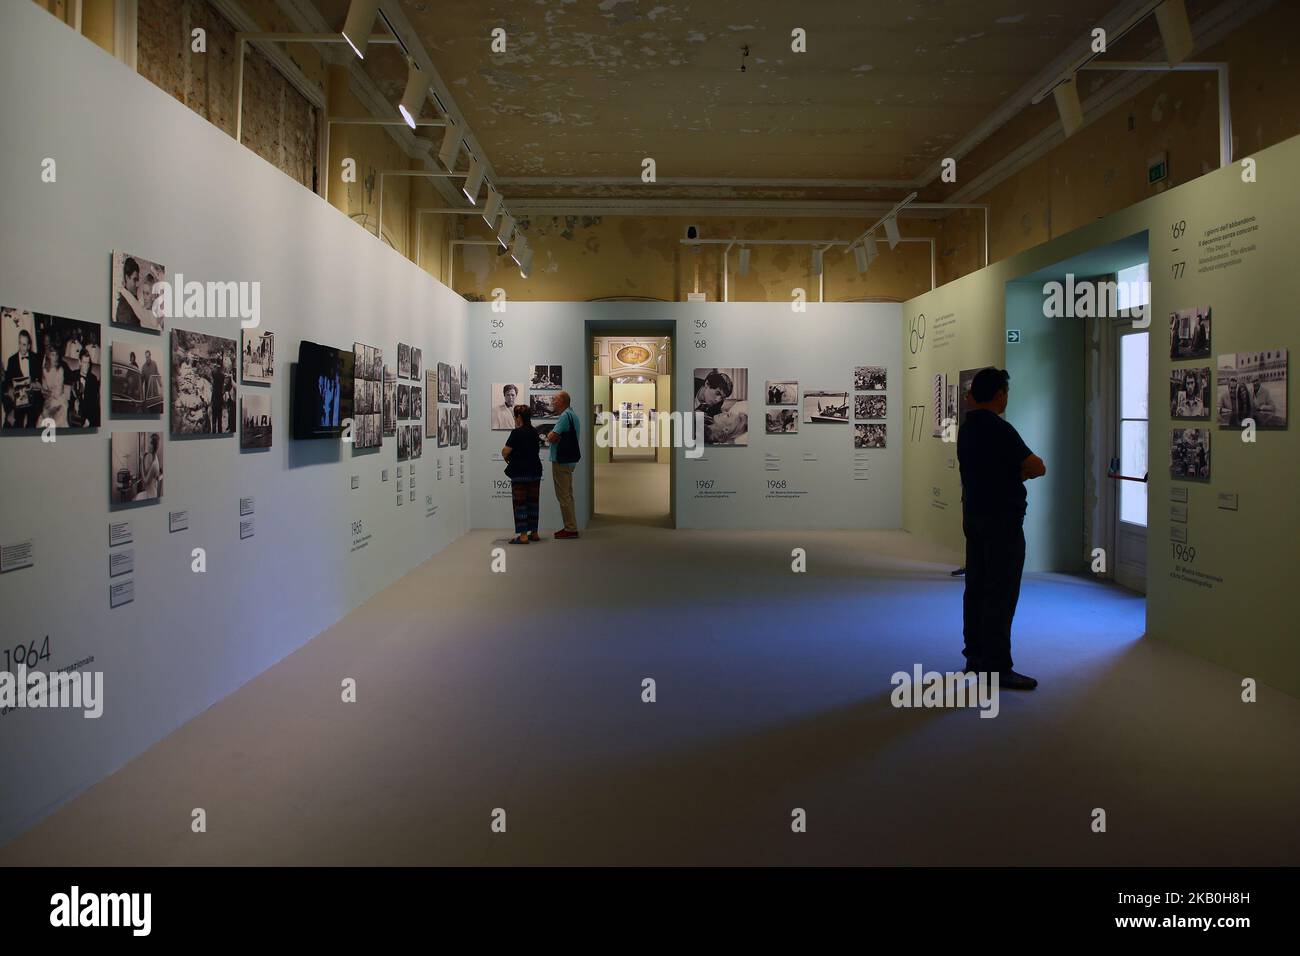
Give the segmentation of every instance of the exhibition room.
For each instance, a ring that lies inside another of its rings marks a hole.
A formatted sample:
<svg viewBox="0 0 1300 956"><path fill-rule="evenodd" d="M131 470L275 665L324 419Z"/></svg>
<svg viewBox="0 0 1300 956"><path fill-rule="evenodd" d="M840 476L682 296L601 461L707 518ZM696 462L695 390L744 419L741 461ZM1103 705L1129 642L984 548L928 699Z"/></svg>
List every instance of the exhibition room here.
<svg viewBox="0 0 1300 956"><path fill-rule="evenodd" d="M1300 434L1289 426L1289 352L1300 346L1300 187L1300 6L1278 0L883 0L879 3L667 0L11 0L1 5L0 468L0 867L483 867L1222 868L1237 875L1300 863L1300 631L1289 608Z"/></svg>

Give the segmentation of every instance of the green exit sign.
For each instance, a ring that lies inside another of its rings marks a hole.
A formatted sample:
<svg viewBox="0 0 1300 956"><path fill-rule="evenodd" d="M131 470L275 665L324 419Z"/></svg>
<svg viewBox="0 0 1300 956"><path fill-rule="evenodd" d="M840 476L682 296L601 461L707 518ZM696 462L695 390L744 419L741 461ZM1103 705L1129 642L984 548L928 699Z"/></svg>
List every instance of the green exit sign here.
<svg viewBox="0 0 1300 956"><path fill-rule="evenodd" d="M1006 340L1008 344L1016 344L1021 342L1021 331L1017 329L1008 329L1006 332Z"/></svg>
<svg viewBox="0 0 1300 956"><path fill-rule="evenodd" d="M1152 185L1167 178L1168 176L1168 162L1167 153L1162 153L1152 157L1148 161L1148 185Z"/></svg>

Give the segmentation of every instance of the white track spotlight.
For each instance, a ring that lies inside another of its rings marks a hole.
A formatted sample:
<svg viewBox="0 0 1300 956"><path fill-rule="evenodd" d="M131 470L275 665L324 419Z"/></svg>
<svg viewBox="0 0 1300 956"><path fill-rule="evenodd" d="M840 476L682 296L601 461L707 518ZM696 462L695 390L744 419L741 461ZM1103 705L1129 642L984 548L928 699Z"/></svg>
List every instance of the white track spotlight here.
<svg viewBox="0 0 1300 956"><path fill-rule="evenodd" d="M422 111L428 88L427 74L413 61L408 61L408 79L403 96L398 106L399 111L407 125L415 130L417 121Z"/></svg>
<svg viewBox="0 0 1300 956"><path fill-rule="evenodd" d="M742 246L739 251L738 258L738 271L740 276L747 276L749 272L750 262L750 254L751 250L746 246Z"/></svg>
<svg viewBox="0 0 1300 956"><path fill-rule="evenodd" d="M453 172L455 164L463 142L463 135L452 122L448 119L443 141L438 153L438 159L449 172Z"/></svg>
<svg viewBox="0 0 1300 956"><path fill-rule="evenodd" d="M531 247L526 247L524 252L519 261L521 278L530 278L532 260L534 253Z"/></svg>
<svg viewBox="0 0 1300 956"><path fill-rule="evenodd" d="M503 212L497 235L498 241L503 249L509 248L511 238L514 232L515 226L515 222L514 217L507 212Z"/></svg>
<svg viewBox="0 0 1300 956"><path fill-rule="evenodd" d="M1064 131L1064 135L1069 138L1083 126L1083 111L1076 84L1076 75L1054 87L1053 93Z"/></svg>
<svg viewBox="0 0 1300 956"><path fill-rule="evenodd" d="M341 33L359 58L364 59L369 38L378 10L379 0L351 0L343 29Z"/></svg>
<svg viewBox="0 0 1300 956"><path fill-rule="evenodd" d="M477 204L477 197L483 181L485 172L484 165L479 159L473 158L470 165L468 175L462 187L462 191L471 204Z"/></svg>
<svg viewBox="0 0 1300 956"><path fill-rule="evenodd" d="M482 215L489 228L495 228L497 218L501 212L502 200L501 194L493 187L489 186L488 191L488 195Z"/></svg>
<svg viewBox="0 0 1300 956"><path fill-rule="evenodd" d="M895 249L900 240L900 234L897 222L896 217L892 216L884 221L884 227L889 247L891 250Z"/></svg>
<svg viewBox="0 0 1300 956"><path fill-rule="evenodd" d="M811 269L812 275L817 276L821 275L823 271L823 260L824 256L823 249L819 247L814 247L812 251L812 258Z"/></svg>
<svg viewBox="0 0 1300 956"><path fill-rule="evenodd" d="M878 250L876 237L870 233L863 241L863 247L866 251L866 259L868 270L872 264L878 257Z"/></svg>
<svg viewBox="0 0 1300 956"><path fill-rule="evenodd" d="M875 241L869 237L853 249L856 267L859 274L863 274L867 271L869 264L867 258L866 243Z"/></svg>

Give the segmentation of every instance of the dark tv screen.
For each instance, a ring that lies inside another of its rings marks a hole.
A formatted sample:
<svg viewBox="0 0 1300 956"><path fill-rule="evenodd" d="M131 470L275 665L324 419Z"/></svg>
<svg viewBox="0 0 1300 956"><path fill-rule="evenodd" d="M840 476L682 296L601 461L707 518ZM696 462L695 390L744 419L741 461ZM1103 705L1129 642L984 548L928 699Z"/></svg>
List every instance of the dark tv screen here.
<svg viewBox="0 0 1300 956"><path fill-rule="evenodd" d="M354 357L351 349L343 350L304 340L300 342L293 398L293 439L339 438L342 433L343 422L352 417Z"/></svg>

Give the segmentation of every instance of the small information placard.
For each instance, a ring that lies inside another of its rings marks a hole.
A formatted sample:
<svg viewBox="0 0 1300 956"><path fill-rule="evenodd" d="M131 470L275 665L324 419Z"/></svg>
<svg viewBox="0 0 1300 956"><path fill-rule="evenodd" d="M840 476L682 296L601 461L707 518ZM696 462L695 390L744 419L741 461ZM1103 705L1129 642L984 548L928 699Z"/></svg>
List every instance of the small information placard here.
<svg viewBox="0 0 1300 956"><path fill-rule="evenodd" d="M110 565L109 570L109 577L116 577L134 572L134 547L110 553L109 558Z"/></svg>
<svg viewBox="0 0 1300 956"><path fill-rule="evenodd" d="M1188 539L1188 528L1184 525L1175 525L1170 527L1170 539L1174 542L1187 544Z"/></svg>
<svg viewBox="0 0 1300 956"><path fill-rule="evenodd" d="M254 518L249 518L241 519L239 529L239 535L241 540L253 537L255 532L254 523Z"/></svg>
<svg viewBox="0 0 1300 956"><path fill-rule="evenodd" d="M134 585L133 580L128 580L115 584L110 584L110 608L116 608L134 601Z"/></svg>
<svg viewBox="0 0 1300 956"><path fill-rule="evenodd" d="M245 516L254 514L254 497L241 497L239 501L240 515Z"/></svg>
<svg viewBox="0 0 1300 956"><path fill-rule="evenodd" d="M1188 519L1188 506L1175 504L1170 506L1170 521L1177 523L1186 524Z"/></svg>
<svg viewBox="0 0 1300 956"><path fill-rule="evenodd" d="M389 482L389 473L388 469L383 469L381 473L381 482Z"/></svg>
<svg viewBox="0 0 1300 956"><path fill-rule="evenodd" d="M0 574L6 572L34 566L34 539L27 540L5 545L0 545Z"/></svg>
<svg viewBox="0 0 1300 956"><path fill-rule="evenodd" d="M1188 488L1185 486L1171 486L1170 491L1170 501L1177 502L1188 502Z"/></svg>
<svg viewBox="0 0 1300 956"><path fill-rule="evenodd" d="M353 474L350 479L350 484L351 490L355 490L359 489L359 482L360 480L359 475Z"/></svg>
<svg viewBox="0 0 1300 956"><path fill-rule="evenodd" d="M1239 495L1234 493L1219 493L1217 497L1218 503L1218 508L1222 510L1239 511Z"/></svg>
<svg viewBox="0 0 1300 956"><path fill-rule="evenodd" d="M173 533L189 529L189 513L187 509L181 511L169 512L169 533Z"/></svg>
<svg viewBox="0 0 1300 956"><path fill-rule="evenodd" d="M110 523L109 530L109 546L113 547L133 542L133 537L130 522L121 522L117 523Z"/></svg>

